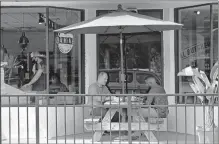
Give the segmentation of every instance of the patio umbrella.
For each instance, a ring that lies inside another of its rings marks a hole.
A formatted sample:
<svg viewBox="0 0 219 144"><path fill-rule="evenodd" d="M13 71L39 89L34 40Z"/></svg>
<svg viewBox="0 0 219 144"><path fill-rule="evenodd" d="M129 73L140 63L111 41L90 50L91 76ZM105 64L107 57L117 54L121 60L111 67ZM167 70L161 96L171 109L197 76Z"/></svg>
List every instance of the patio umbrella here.
<svg viewBox="0 0 219 144"><path fill-rule="evenodd" d="M121 5L118 5L118 10L114 12L104 15L99 16L95 18L81 22L59 29L55 30L55 32L66 32L64 33L72 32L76 34L120 34L120 41L121 63L121 72L122 90L123 95L124 93L124 82L125 78L124 74L123 53L123 47L122 34L125 33L134 33L151 32L155 31L174 30L179 29L183 26L181 24L173 23L175 22L165 21L147 16L123 10Z"/></svg>

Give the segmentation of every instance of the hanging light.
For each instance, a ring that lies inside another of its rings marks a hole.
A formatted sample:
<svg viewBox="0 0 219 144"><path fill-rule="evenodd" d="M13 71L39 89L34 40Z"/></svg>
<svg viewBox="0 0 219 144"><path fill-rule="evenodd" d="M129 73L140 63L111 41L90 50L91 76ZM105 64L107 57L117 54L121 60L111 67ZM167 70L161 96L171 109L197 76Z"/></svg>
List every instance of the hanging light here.
<svg viewBox="0 0 219 144"><path fill-rule="evenodd" d="M19 40L19 44L28 44L29 42L28 38L25 36L25 32L22 32L22 35Z"/></svg>
<svg viewBox="0 0 219 144"><path fill-rule="evenodd" d="M25 36L25 32L22 32L22 36L20 38L18 42L19 43L21 48L23 49L26 48L29 43L29 41L27 37Z"/></svg>
<svg viewBox="0 0 219 144"><path fill-rule="evenodd" d="M199 11L194 11L195 14L200 15L201 12Z"/></svg>
<svg viewBox="0 0 219 144"><path fill-rule="evenodd" d="M41 24L45 23L43 16L43 14L39 13L39 24Z"/></svg>
<svg viewBox="0 0 219 144"><path fill-rule="evenodd" d="M29 43L29 41L27 37L25 36L25 32L22 32L22 34L18 41L18 42L20 46L23 50L26 48ZM24 13L23 15L23 28L24 26Z"/></svg>

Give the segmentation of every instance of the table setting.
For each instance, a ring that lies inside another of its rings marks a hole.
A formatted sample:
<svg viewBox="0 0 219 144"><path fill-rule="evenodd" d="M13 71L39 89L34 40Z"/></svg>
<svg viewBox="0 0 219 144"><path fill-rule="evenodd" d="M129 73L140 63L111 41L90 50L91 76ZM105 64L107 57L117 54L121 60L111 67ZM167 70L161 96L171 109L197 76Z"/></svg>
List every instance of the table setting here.
<svg viewBox="0 0 219 144"><path fill-rule="evenodd" d="M118 97L120 96L112 96L110 101L107 101L103 104L106 105L124 105L128 104L128 96L122 97L124 96ZM142 106L143 102L143 98L136 96L131 96L131 103L134 104L141 104Z"/></svg>

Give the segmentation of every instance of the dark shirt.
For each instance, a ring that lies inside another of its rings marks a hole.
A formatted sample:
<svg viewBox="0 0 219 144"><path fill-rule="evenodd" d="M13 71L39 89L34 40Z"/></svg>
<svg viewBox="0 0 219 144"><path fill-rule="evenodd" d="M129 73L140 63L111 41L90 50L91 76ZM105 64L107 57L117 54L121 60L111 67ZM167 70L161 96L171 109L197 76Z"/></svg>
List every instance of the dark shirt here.
<svg viewBox="0 0 219 144"><path fill-rule="evenodd" d="M159 107L160 104L161 105L168 105L168 100L167 96L147 96L147 99L143 102L147 105L158 105L158 107L155 107L156 111L157 109L158 115L161 118L167 117L168 113L169 113L168 108L169 107ZM159 86L155 86L157 87L154 87L150 89L148 94L166 94L166 93L163 87Z"/></svg>
<svg viewBox="0 0 219 144"><path fill-rule="evenodd" d="M55 84L51 84L50 87L50 93L53 94L57 94L59 92L69 92L69 91L66 86L62 83L57 83Z"/></svg>
<svg viewBox="0 0 219 144"><path fill-rule="evenodd" d="M45 65L43 61L36 65L38 67L35 69L39 70L37 69L43 69L43 72L39 78L32 86L32 90L35 91L42 91L46 90L46 72L45 74L46 70ZM33 76L34 78L34 75Z"/></svg>

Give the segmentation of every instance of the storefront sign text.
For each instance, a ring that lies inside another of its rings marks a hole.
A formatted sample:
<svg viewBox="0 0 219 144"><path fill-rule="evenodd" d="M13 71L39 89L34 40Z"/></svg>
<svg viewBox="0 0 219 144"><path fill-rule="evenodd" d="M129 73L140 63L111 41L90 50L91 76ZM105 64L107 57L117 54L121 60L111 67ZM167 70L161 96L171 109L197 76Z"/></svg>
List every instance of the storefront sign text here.
<svg viewBox="0 0 219 144"><path fill-rule="evenodd" d="M74 36L71 34L69 34L59 33L57 37L56 38L56 42L60 51L65 54L69 52L70 52L73 47L74 43L74 39L73 41Z"/></svg>
<svg viewBox="0 0 219 144"><path fill-rule="evenodd" d="M203 52L205 55L205 50L209 48L210 46L210 42L206 42L202 44L198 44L191 47L189 47L185 49L183 49L185 50L181 52L181 57L182 59L186 59L186 58L190 57L195 54L199 54Z"/></svg>

